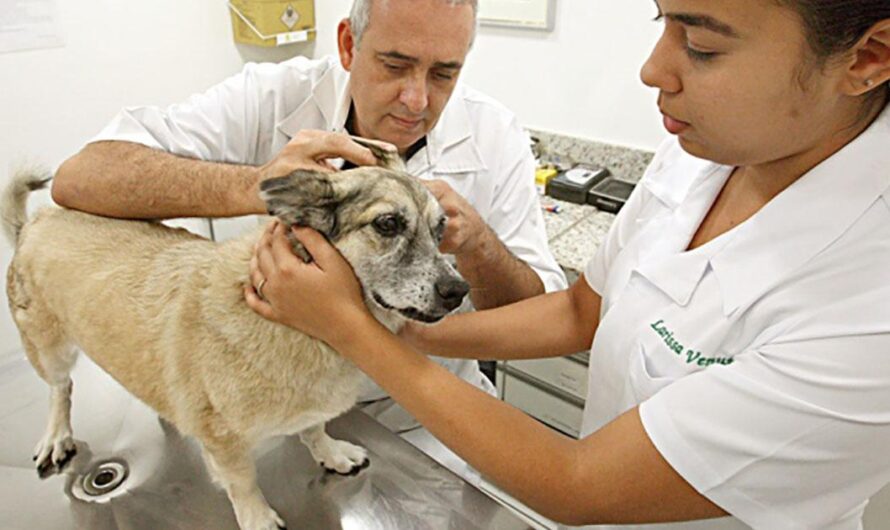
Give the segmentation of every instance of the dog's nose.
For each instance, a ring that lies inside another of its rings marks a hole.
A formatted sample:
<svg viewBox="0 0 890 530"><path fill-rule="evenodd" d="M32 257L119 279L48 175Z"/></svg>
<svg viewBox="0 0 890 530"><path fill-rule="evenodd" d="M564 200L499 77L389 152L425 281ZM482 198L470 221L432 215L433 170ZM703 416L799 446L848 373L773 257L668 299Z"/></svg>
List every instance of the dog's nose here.
<svg viewBox="0 0 890 530"><path fill-rule="evenodd" d="M468 283L460 279L450 279L437 281L435 285L436 292L442 300L443 306L449 311L453 310L460 306L464 298L470 290Z"/></svg>

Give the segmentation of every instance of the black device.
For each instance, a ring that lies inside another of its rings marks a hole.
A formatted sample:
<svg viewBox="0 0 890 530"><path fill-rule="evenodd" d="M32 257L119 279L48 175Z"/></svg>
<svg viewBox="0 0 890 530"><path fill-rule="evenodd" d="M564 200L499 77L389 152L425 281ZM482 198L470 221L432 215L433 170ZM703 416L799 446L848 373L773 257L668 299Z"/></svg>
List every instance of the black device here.
<svg viewBox="0 0 890 530"><path fill-rule="evenodd" d="M556 199L563 200L579 204L585 204L588 199L588 192L609 175L609 171L602 167L583 165L579 165L568 170L561 172L555 177L549 181L546 187L546 194Z"/></svg>
<svg viewBox="0 0 890 530"><path fill-rule="evenodd" d="M614 213L618 213L629 197L635 186L633 183L610 176L601 180L588 190L586 202L603 211Z"/></svg>

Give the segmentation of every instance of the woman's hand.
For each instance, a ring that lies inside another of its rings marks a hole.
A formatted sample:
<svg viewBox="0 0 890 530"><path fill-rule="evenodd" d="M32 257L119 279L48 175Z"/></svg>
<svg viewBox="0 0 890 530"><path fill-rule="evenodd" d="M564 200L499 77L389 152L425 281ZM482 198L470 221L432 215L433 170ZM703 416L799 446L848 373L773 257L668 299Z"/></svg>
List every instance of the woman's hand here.
<svg viewBox="0 0 890 530"><path fill-rule="evenodd" d="M255 253L250 263L250 276L252 285L245 288L244 295L249 307L265 318L287 325L336 347L336 343L354 337L361 328L361 321L372 318L365 305L360 285L348 263L337 250L321 234L309 228L291 228L295 237L302 243L314 260L307 264L293 253L286 232L288 228L276 220L269 225L256 246Z"/></svg>

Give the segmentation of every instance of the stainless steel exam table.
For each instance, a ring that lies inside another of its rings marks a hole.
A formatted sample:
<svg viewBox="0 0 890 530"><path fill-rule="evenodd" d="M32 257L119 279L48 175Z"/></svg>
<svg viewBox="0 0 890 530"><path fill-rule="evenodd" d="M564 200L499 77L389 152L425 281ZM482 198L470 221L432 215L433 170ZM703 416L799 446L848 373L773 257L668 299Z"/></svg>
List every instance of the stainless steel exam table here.
<svg viewBox="0 0 890 530"><path fill-rule="evenodd" d="M79 452L62 474L39 480L31 458L33 448L42 435L48 415L48 386L38 378L23 354L0 357L0 530L57 530L78 529L101 530L238 530L226 493L210 482L195 441L183 437L81 354L73 374L74 385L72 423ZM328 474L316 464L296 437L278 438L256 452L259 484L270 503L286 521L289 529L397 530L406 529L528 529L527 524L464 480L455 475L360 411L354 410L327 425L330 434L368 448L371 465L355 476Z"/></svg>

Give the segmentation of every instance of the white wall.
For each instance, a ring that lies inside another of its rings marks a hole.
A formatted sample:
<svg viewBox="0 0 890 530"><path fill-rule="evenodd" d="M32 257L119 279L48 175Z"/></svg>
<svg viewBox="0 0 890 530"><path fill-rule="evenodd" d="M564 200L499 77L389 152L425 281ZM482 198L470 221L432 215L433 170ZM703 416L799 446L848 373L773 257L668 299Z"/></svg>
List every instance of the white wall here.
<svg viewBox="0 0 890 530"><path fill-rule="evenodd" d="M313 45L295 45L286 50L267 51L237 46L233 42L226 2L218 0L154 0L143 2L132 0L59 0L61 29L67 44L60 48L0 54L0 186L6 185L12 167L22 160L33 160L55 167L75 152L105 125L118 109L126 105L145 104L166 104L181 100L240 70L245 60L280 60L297 52L312 54ZM20 349L19 337L8 313L4 280L0 304L0 355ZM4 274L12 252L4 239L0 237L0 267ZM48 193L35 194L34 206L48 202Z"/></svg>

